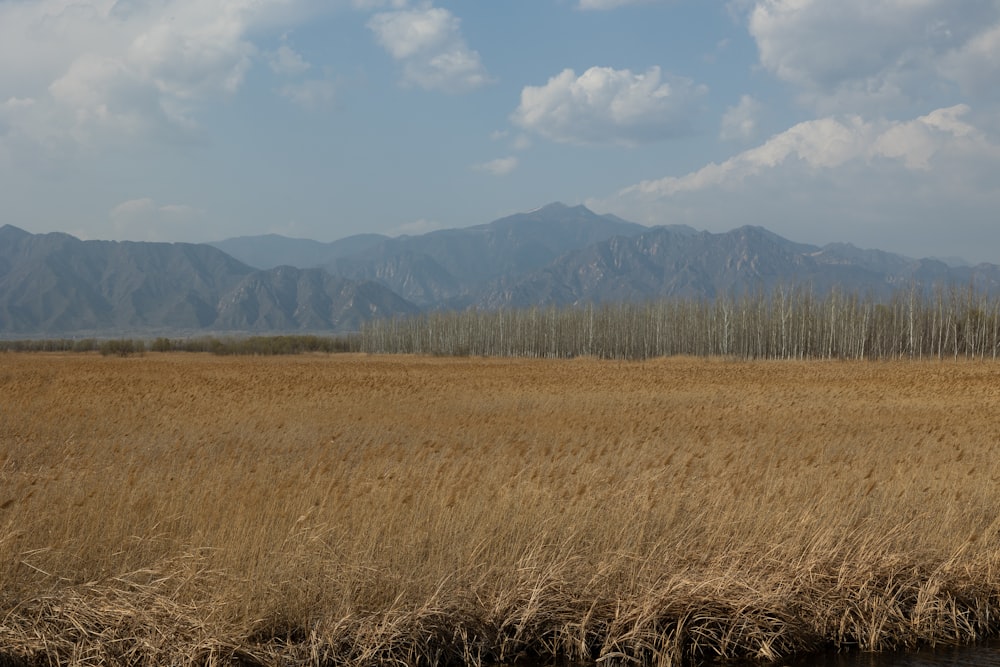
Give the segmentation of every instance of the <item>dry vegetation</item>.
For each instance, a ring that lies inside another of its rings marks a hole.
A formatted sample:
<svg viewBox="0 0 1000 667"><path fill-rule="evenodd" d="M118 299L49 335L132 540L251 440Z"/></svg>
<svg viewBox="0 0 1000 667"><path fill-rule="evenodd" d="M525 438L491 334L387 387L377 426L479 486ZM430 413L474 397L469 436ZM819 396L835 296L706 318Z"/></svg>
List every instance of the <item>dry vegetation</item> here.
<svg viewBox="0 0 1000 667"><path fill-rule="evenodd" d="M37 664L407 664L511 661L522 655L670 665L710 657L770 659L796 652L848 648L871 650L974 639L1000 629L1000 367L991 362L750 362L677 358L638 362L338 356L241 358L149 353L141 357L0 353L0 648Z"/></svg>

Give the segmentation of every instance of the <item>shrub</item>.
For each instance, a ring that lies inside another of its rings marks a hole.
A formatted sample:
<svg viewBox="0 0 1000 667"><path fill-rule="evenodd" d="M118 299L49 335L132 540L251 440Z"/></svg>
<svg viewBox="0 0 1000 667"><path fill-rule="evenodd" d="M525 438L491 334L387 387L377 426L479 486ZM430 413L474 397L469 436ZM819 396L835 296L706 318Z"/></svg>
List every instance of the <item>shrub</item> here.
<svg viewBox="0 0 1000 667"><path fill-rule="evenodd" d="M115 356L126 357L137 353L141 353L145 351L145 346L143 341L139 340L121 338L123 339L112 339L102 342L99 348L100 353L104 356L117 355Z"/></svg>

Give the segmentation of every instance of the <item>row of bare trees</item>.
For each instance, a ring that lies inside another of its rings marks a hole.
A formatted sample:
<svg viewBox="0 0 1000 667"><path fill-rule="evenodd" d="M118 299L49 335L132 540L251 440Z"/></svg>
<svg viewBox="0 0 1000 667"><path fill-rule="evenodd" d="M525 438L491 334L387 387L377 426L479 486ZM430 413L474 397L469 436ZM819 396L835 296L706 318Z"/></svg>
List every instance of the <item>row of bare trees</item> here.
<svg viewBox="0 0 1000 667"><path fill-rule="evenodd" d="M637 359L675 355L722 356L783 359L800 358L850 359L932 358L995 358L1000 348L1000 299L971 289L900 290L887 300L835 290L819 295L804 287L780 287L771 292L703 299L672 299L642 304L616 304L487 311L439 312L409 318L373 321L363 327L357 343L364 352L525 357L570 357L584 355L616 359Z"/></svg>

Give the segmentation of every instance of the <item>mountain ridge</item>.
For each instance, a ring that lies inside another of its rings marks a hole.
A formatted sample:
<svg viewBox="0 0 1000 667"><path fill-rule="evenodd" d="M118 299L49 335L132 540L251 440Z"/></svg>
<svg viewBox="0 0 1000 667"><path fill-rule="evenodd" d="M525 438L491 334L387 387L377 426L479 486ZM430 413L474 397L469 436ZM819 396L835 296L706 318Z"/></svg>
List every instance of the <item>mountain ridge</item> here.
<svg viewBox="0 0 1000 667"><path fill-rule="evenodd" d="M835 288L885 297L900 289L956 286L1000 294L1000 267L986 263L973 266L952 266L931 258L918 259L841 242L819 246L791 241L760 226L743 226L717 234L681 225L641 226L609 214L599 215L584 207L554 203L532 211L510 215L486 224L393 238L375 234L356 235L328 243L272 235L241 237L211 244L84 241L59 231L36 235L9 224L0 226L0 335L56 335L79 332L339 332L356 331L372 318L411 315L422 311L471 308L516 308L672 298L704 298L802 283L819 292ZM259 269L221 250L227 243L269 268ZM321 266L293 266L287 259Z"/></svg>
<svg viewBox="0 0 1000 667"><path fill-rule="evenodd" d="M327 243L306 239L288 237L276 234L267 234L258 236L242 236L208 243L248 265L260 269L269 269L284 265L295 266L299 268L317 268L338 258L359 252L390 237L379 234L359 234L346 237Z"/></svg>
<svg viewBox="0 0 1000 667"><path fill-rule="evenodd" d="M0 334L52 335L76 332L249 331L356 330L368 316L416 313L415 307L380 285L364 283L331 276L318 269L290 269L296 274L294 289L289 289L286 269L257 270L206 244L133 242L129 241L83 241L64 233L32 234L6 224L0 231ZM249 280L259 287L255 292L244 289Z"/></svg>
<svg viewBox="0 0 1000 667"><path fill-rule="evenodd" d="M358 280L376 280L421 307L460 300L490 281L505 276L541 268L564 253L619 234L639 233L647 227L611 216L601 216L584 207L553 203L530 212L513 214L482 225L433 231L422 235L388 239L355 256L342 258L323 266L331 273Z"/></svg>

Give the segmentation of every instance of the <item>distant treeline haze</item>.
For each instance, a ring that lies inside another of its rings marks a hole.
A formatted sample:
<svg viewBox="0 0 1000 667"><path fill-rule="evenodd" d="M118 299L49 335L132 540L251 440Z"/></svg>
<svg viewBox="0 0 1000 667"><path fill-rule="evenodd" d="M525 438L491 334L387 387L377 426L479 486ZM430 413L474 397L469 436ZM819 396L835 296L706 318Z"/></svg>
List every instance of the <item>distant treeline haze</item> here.
<svg viewBox="0 0 1000 667"><path fill-rule="evenodd" d="M632 360L675 355L728 356L746 359L876 359L949 357L995 358L1000 347L1000 299L973 290L899 291L888 301L835 290L820 296L805 288L777 288L771 292L704 299L673 299L650 303L490 311L438 312L410 318L372 321L364 326L358 340L359 350L371 353L407 353L452 356L568 357L581 356Z"/></svg>

